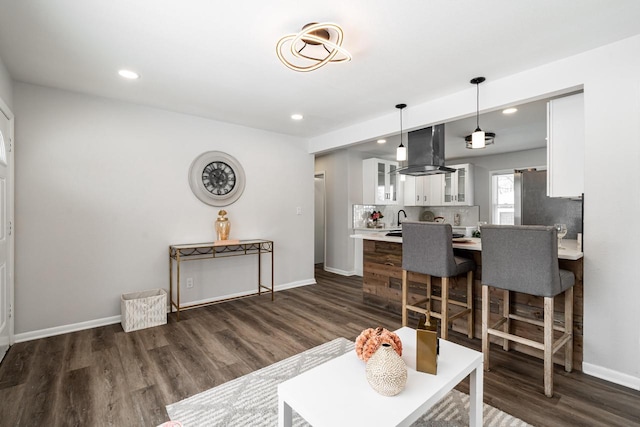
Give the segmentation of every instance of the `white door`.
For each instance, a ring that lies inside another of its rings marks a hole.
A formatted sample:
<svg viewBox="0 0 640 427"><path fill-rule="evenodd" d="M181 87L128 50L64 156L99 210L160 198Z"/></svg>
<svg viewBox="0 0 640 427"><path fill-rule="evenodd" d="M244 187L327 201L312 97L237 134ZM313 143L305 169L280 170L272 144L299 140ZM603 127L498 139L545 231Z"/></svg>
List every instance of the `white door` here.
<svg viewBox="0 0 640 427"><path fill-rule="evenodd" d="M0 99L0 361L3 358L13 338L13 330L11 310L13 298L12 273L12 233L9 227L13 215L12 206L12 176L13 172L12 163L12 134L13 116L4 103Z"/></svg>

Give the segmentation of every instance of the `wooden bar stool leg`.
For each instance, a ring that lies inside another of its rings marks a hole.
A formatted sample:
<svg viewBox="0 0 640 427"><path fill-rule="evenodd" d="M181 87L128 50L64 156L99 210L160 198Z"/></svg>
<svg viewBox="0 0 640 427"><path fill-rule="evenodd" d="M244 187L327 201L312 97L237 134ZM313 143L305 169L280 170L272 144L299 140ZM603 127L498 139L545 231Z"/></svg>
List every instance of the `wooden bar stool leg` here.
<svg viewBox="0 0 640 427"><path fill-rule="evenodd" d="M484 370L487 371L489 370L489 339L488 335L489 313L490 308L489 299L489 289L487 285L482 285L482 350L484 362Z"/></svg>
<svg viewBox="0 0 640 427"><path fill-rule="evenodd" d="M407 272L408 271L404 270L402 272L402 325L403 327L407 326L407 311L408 295Z"/></svg>
<svg viewBox="0 0 640 427"><path fill-rule="evenodd" d="M565 291L565 308L564 312L565 316L565 333L570 334L570 338L565 345L565 372L572 372L573 344L573 286Z"/></svg>
<svg viewBox="0 0 640 427"><path fill-rule="evenodd" d="M468 319L468 338L474 338L474 324L473 320L474 316L473 303L473 271L469 271L467 274L467 309L469 310Z"/></svg>
<svg viewBox="0 0 640 427"><path fill-rule="evenodd" d="M427 287L427 299L428 297L427 306L427 310L428 310L430 314L432 310L432 277L431 275L427 275L426 283Z"/></svg>
<svg viewBox="0 0 640 427"><path fill-rule="evenodd" d="M510 315L510 290L504 290L503 295L503 315L506 319L503 327L503 331L509 335L511 330L510 326L511 322ZM510 340L505 338L503 341L503 351L510 351Z"/></svg>
<svg viewBox="0 0 640 427"><path fill-rule="evenodd" d="M442 296L441 305L441 337L446 340L448 337L448 302L449 280L448 276L441 278L441 286L442 290L441 292Z"/></svg>
<svg viewBox="0 0 640 427"><path fill-rule="evenodd" d="M554 297L544 297L544 378L544 384L545 394L548 398L553 396L553 337L554 333L553 328L554 302Z"/></svg>

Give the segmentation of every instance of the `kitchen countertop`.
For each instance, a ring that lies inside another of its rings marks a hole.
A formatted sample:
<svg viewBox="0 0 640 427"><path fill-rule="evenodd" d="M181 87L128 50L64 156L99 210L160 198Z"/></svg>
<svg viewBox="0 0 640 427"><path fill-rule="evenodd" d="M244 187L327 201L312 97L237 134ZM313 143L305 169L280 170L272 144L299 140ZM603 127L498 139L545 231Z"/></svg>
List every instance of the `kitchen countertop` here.
<svg viewBox="0 0 640 427"><path fill-rule="evenodd" d="M562 242L564 249L558 249L558 259L577 260L583 258L583 252L577 249L577 240L563 239ZM371 232L373 233L355 234L350 236L352 238L383 241L397 243L402 243L402 237L387 236L383 233L377 232ZM477 251L482 251L481 238L463 238L464 241L453 242L453 248Z"/></svg>

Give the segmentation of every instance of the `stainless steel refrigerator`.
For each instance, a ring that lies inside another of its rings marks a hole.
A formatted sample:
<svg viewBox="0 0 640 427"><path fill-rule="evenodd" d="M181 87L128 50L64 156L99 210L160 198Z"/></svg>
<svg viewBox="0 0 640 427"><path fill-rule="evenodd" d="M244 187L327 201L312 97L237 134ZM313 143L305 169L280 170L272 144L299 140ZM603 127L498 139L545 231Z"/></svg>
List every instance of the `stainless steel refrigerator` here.
<svg viewBox="0 0 640 427"><path fill-rule="evenodd" d="M583 233L583 199L551 198L546 195L546 182L547 176L546 171L526 170L516 170L514 174L514 221L516 225L553 225L557 223L567 224L568 232L565 238L570 239L576 239L577 233Z"/></svg>

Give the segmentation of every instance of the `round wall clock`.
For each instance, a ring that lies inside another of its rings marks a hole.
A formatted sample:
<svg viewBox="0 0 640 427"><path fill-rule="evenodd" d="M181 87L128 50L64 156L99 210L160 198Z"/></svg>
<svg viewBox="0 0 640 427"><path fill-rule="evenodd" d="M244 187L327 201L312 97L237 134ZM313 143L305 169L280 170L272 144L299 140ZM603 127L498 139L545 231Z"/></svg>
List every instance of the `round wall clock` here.
<svg viewBox="0 0 640 427"><path fill-rule="evenodd" d="M235 158L225 153L217 151L210 151L202 154L195 159L190 166L189 175L189 183L193 192L198 199L207 204L214 206L226 206L233 203L238 200L244 190L245 182L245 176L243 168Z"/></svg>

